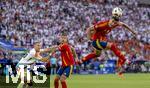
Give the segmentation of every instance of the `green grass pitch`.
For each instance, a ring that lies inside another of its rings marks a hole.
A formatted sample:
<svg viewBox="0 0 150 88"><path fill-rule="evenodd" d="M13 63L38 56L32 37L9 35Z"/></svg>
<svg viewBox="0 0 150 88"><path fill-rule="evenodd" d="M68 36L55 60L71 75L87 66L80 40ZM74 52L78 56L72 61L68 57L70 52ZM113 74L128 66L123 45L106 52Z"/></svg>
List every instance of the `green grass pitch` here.
<svg viewBox="0 0 150 88"><path fill-rule="evenodd" d="M68 88L150 88L150 73L146 73L148 74L124 74L124 78L123 79L118 77L118 76L114 74L102 75L72 75L68 80L67 78ZM51 76L50 79L50 88L54 88L53 81L55 76Z"/></svg>
<svg viewBox="0 0 150 88"><path fill-rule="evenodd" d="M116 74L112 74L98 75L71 75L71 76L68 80L67 78L68 88L150 88L150 73L144 74L144 73L142 74L124 74L124 79L119 78ZM54 88L53 81L54 83L54 77L56 76L50 76L50 81L47 81L49 80L49 76L48 76L48 80L45 82L47 83L41 84L33 84L35 85L31 88ZM17 88L18 82L17 84L13 84L12 82L8 84L5 83L5 78L4 76L0 76L0 88Z"/></svg>

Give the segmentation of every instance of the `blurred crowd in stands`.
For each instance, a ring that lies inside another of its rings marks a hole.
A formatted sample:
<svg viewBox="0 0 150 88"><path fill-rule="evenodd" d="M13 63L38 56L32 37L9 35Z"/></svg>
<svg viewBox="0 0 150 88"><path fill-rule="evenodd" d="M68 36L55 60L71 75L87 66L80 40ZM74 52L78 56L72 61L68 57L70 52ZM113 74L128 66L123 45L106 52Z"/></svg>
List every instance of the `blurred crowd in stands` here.
<svg viewBox="0 0 150 88"><path fill-rule="evenodd" d="M54 45L57 41L60 34L64 31L68 32L69 41L75 48L78 55L79 59L87 54L92 51L92 46L91 48L90 40L87 39L85 29L91 25L96 23L97 21L106 20L111 18L111 12L113 8L117 6L123 8L123 16L121 20L130 26L134 30L138 33L137 40L133 38L132 34L122 28L118 28L112 31L108 36L109 42L115 42L118 46L124 53L129 60L150 60L150 7L138 6L137 0L1 0L0 3L0 38L9 41L13 42L16 47L24 47L30 49L32 46L34 40L39 40L43 43L43 48L48 47ZM101 56L97 60L102 60L106 59L117 60L116 56L110 51L104 51ZM9 55L1 50L0 53L0 59L8 55L11 59L18 57ZM17 63L18 59L14 59L16 61Z"/></svg>

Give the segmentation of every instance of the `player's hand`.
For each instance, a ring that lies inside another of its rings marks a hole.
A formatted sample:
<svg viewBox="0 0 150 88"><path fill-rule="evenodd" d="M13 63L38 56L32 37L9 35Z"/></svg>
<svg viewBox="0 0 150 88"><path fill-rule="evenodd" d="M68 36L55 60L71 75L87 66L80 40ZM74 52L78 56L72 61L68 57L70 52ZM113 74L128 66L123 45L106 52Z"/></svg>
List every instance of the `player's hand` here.
<svg viewBox="0 0 150 88"><path fill-rule="evenodd" d="M58 46L56 45L55 45L51 47L49 52L50 54L53 53L55 52ZM52 55L48 55L50 56Z"/></svg>
<svg viewBox="0 0 150 88"><path fill-rule="evenodd" d="M141 34L139 32L138 34L134 34L133 38L138 41L140 41L140 38Z"/></svg>
<svg viewBox="0 0 150 88"><path fill-rule="evenodd" d="M75 64L78 65L79 64L79 60L77 59L75 59Z"/></svg>
<svg viewBox="0 0 150 88"><path fill-rule="evenodd" d="M48 62L49 60L49 56L45 57L44 57L40 60L43 62Z"/></svg>
<svg viewBox="0 0 150 88"><path fill-rule="evenodd" d="M80 61L79 59L74 62L78 65L83 63L81 59Z"/></svg>
<svg viewBox="0 0 150 88"><path fill-rule="evenodd" d="M75 62L78 62L80 60L77 58L75 58Z"/></svg>

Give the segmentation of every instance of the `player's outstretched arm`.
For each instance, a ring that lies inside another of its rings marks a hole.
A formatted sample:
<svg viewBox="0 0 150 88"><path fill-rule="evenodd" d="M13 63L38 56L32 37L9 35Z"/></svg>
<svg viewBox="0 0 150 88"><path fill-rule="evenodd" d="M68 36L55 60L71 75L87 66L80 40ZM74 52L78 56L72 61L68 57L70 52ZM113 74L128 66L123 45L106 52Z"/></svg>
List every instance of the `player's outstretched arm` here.
<svg viewBox="0 0 150 88"><path fill-rule="evenodd" d="M35 58L43 62L48 62L50 57L50 55L46 56L48 57L43 57L39 54L41 54L41 52L36 52L35 56L34 54L34 58Z"/></svg>
<svg viewBox="0 0 150 88"><path fill-rule="evenodd" d="M49 52L49 55L45 57L42 57L40 60L43 62L48 62L51 55L57 50L57 46L53 46L47 49L50 49L46 52Z"/></svg>
<svg viewBox="0 0 150 88"><path fill-rule="evenodd" d="M51 47L49 48L42 49L41 48L40 53L43 53L51 51Z"/></svg>
<svg viewBox="0 0 150 88"><path fill-rule="evenodd" d="M87 29L86 31L88 39L92 39L91 38L94 32L94 25L88 28Z"/></svg>
<svg viewBox="0 0 150 88"><path fill-rule="evenodd" d="M48 62L50 57L50 55L46 56L48 57L42 57L40 60L43 62Z"/></svg>
<svg viewBox="0 0 150 88"><path fill-rule="evenodd" d="M48 48L42 49L41 48L40 53L50 52L51 53L55 50L57 46L53 46Z"/></svg>
<svg viewBox="0 0 150 88"><path fill-rule="evenodd" d="M134 31L132 30L134 29L132 29L126 24L122 22L120 22L120 25L124 27L129 31L132 32L133 35L136 36L137 36L136 32Z"/></svg>
<svg viewBox="0 0 150 88"><path fill-rule="evenodd" d="M53 53L57 51L58 46L54 46L50 47L49 53Z"/></svg>

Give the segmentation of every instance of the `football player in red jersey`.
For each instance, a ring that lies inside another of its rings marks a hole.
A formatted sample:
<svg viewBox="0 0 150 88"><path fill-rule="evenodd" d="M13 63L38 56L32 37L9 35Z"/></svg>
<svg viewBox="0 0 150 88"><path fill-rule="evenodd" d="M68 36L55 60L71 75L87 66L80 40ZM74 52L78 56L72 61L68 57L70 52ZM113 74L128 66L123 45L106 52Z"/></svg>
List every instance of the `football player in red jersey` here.
<svg viewBox="0 0 150 88"><path fill-rule="evenodd" d="M124 23L119 21L120 17L122 16L122 12L123 12L121 8L117 7L113 9L112 14L112 19L104 21L101 21L96 24L92 26L87 29L88 38L90 38L93 42L92 41L92 45L95 49L95 52L93 52L89 54L79 61L77 62L82 63L90 59L92 59L96 57L99 57L101 55L101 51L104 49L108 49L114 52L115 55L119 57L118 61L117 62L117 68L122 68L122 67L124 64L126 60L124 55L121 52L116 46L114 43L108 42L107 41L107 34L113 30L115 28L121 26L123 27L134 34L135 37L136 35L136 34L129 26ZM122 72L121 70L118 72L120 77L121 75L122 77Z"/></svg>
<svg viewBox="0 0 150 88"><path fill-rule="evenodd" d="M59 86L59 80L61 82L62 88L67 88L67 86L66 81L65 81L67 77L69 77L72 72L73 68L74 63L75 65L75 60L78 60L77 55L74 49L74 48L69 45L67 36L61 36L60 41L61 44L59 44L58 49L61 53L62 65L57 72L57 76L55 77L54 84L55 88L58 88Z"/></svg>

